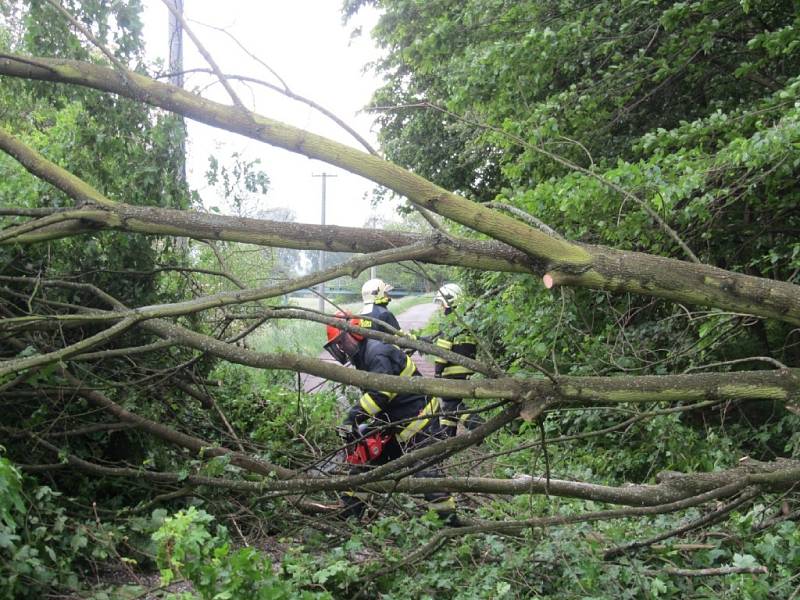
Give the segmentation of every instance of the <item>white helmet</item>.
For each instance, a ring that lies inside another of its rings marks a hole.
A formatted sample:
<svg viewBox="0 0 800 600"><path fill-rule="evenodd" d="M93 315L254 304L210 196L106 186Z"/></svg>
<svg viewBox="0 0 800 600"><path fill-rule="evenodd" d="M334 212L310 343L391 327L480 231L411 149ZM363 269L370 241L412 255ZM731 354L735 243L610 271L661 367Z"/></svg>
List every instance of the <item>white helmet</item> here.
<svg viewBox="0 0 800 600"><path fill-rule="evenodd" d="M458 284L452 283L448 283L439 288L434 298L434 302L440 304L445 308L454 308L458 301L458 299L462 293L462 289Z"/></svg>
<svg viewBox="0 0 800 600"><path fill-rule="evenodd" d="M361 290L363 302L366 304L387 304L391 298L387 295L394 287L377 278L375 279L370 279L364 283Z"/></svg>

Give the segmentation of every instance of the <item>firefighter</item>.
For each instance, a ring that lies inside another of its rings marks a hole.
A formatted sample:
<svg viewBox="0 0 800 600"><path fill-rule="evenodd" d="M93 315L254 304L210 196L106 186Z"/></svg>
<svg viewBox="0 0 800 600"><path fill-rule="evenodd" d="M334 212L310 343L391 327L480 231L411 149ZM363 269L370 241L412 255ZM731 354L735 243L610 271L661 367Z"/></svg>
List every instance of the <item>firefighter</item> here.
<svg viewBox="0 0 800 600"><path fill-rule="evenodd" d="M433 301L440 305L446 317L441 331L435 337L437 346L464 356L471 359L475 359L476 353L476 346L475 339L455 322L452 317L447 318L454 310L462 293L461 287L454 283L448 283L439 288ZM459 422L470 431L484 422L480 415L467 413L455 414L467 410L467 408L462 398L441 398L441 408L442 412L440 417L441 433L444 437L455 436ZM475 371L439 357L435 357L435 377L458 380L467 380Z"/></svg>
<svg viewBox="0 0 800 600"><path fill-rule="evenodd" d="M373 321L373 319L377 319L386 323L399 332L401 329L399 322L393 313L387 307L392 298L389 294L393 287L380 279L376 278L367 281L363 284L361 292L364 304L361 311L362 320L362 327L393 334L397 332L390 330L381 324Z"/></svg>
<svg viewBox="0 0 800 600"><path fill-rule="evenodd" d="M398 458L408 452L436 441L440 427L438 421L439 399L413 393L403 393L366 389L357 404L350 408L344 423L350 442L347 459L351 466L351 473L363 472L370 465L377 466ZM412 360L396 346L372 339L328 325L326 350L341 364L351 363L356 369L372 373L412 377L420 375ZM442 520L449 524L456 524L455 501L449 493L432 493L424 495L430 508L437 512ZM345 494L345 516L360 518L365 509L364 501L353 493ZM416 477L441 477L442 473L439 467L433 466L416 473ZM361 319L339 312L335 316L353 325L360 326Z"/></svg>

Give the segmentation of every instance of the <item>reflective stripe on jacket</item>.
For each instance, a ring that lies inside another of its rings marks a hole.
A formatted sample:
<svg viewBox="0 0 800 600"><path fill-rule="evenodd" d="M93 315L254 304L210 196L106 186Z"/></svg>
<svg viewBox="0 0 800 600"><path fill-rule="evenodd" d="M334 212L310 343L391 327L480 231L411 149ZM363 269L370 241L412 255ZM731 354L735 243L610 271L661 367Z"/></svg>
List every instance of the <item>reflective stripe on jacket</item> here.
<svg viewBox="0 0 800 600"><path fill-rule="evenodd" d="M474 338L467 335L461 334L452 339L448 339L440 336L435 343L438 347L451 351L469 358L474 359L476 354L476 344ZM454 379L466 379L475 372L471 369L451 362L446 359L439 357L435 357L435 376L440 377Z"/></svg>
<svg viewBox="0 0 800 600"><path fill-rule="evenodd" d="M455 352L468 358L474 359L476 355L476 346L475 339L470 335L458 332L450 340L442 332L435 343L438 347ZM459 421L468 418L469 414L459 415L451 414L465 408L463 401L459 398L443 397L441 401L441 414L439 418L440 425L453 428L457 427ZM447 379L466 380L475 372L471 369L451 362L443 358L435 357L435 376Z"/></svg>
<svg viewBox="0 0 800 600"><path fill-rule="evenodd" d="M417 417L426 408L427 402L425 395L412 393L400 393L370 389L365 389L359 403L350 408L346 423L357 422L368 416L390 423L402 422ZM353 359L353 364L357 369L377 374L397 375L407 377L411 377L420 375L412 360L396 346L371 339L364 339L359 350ZM403 429L409 424L402 424ZM420 421L409 421L413 423Z"/></svg>

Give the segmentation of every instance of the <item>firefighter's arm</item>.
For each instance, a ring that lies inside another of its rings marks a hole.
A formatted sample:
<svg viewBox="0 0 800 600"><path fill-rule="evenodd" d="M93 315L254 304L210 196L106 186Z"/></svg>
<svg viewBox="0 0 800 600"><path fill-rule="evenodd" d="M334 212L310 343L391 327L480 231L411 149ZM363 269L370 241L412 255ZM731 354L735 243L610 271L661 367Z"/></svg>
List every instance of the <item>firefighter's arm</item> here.
<svg viewBox="0 0 800 600"><path fill-rule="evenodd" d="M402 329L402 328L394 314L390 312L387 312L382 319L384 323L388 324L396 331L395 335L407 337L414 339L417 338L413 334Z"/></svg>
<svg viewBox="0 0 800 600"><path fill-rule="evenodd" d="M387 392L373 389L369 389L364 391L357 406L363 413L369 416L374 416L386 409L390 401L396 394L392 392ZM387 374L392 375L396 374L388 357L382 354L373 356L366 368L370 373L379 374Z"/></svg>
<svg viewBox="0 0 800 600"><path fill-rule="evenodd" d="M471 359L475 359L477 346L475 342L474 338L465 336L455 340L452 349L454 352Z"/></svg>
<svg viewBox="0 0 800 600"><path fill-rule="evenodd" d="M397 319L393 313L388 312L385 317L384 321L393 327L400 332L402 329Z"/></svg>
<svg viewBox="0 0 800 600"><path fill-rule="evenodd" d="M434 359L435 373L435 377L442 377L442 373L444 368L451 364L449 360L435 355ZM445 350L452 350L452 341L441 336L435 342L436 346Z"/></svg>
<svg viewBox="0 0 800 600"><path fill-rule="evenodd" d="M358 408L365 414L371 417L385 410L391 399L396 394L389 392L383 392L375 390L368 390L364 392L359 401Z"/></svg>
<svg viewBox="0 0 800 600"><path fill-rule="evenodd" d="M435 357L435 377L462 379L468 377L474 373L472 369L451 362L440 357ZM476 345L471 338L464 338L454 341L441 337L436 342L437 346L443 349L451 351L474 360L476 353Z"/></svg>

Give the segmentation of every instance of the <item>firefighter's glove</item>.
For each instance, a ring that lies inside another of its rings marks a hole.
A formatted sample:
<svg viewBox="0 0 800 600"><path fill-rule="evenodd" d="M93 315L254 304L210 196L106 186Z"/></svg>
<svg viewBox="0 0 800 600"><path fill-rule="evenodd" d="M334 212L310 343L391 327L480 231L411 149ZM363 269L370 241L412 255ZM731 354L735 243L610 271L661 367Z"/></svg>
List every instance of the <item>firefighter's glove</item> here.
<svg viewBox="0 0 800 600"><path fill-rule="evenodd" d="M368 424L366 423L357 424L356 422L351 422L348 429L342 428L341 430L343 435L342 436L347 445L351 445L364 440L368 432Z"/></svg>
<svg viewBox="0 0 800 600"><path fill-rule="evenodd" d="M351 444L363 440L367 432L368 427L368 423L363 423L359 424L353 421L350 425L350 429L346 433L346 443Z"/></svg>
<svg viewBox="0 0 800 600"><path fill-rule="evenodd" d="M346 423L336 428L339 438L346 444L350 444L354 441L352 432L352 428L351 424Z"/></svg>

